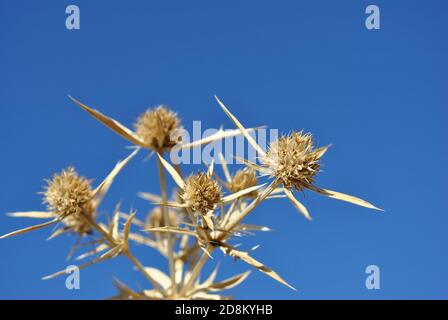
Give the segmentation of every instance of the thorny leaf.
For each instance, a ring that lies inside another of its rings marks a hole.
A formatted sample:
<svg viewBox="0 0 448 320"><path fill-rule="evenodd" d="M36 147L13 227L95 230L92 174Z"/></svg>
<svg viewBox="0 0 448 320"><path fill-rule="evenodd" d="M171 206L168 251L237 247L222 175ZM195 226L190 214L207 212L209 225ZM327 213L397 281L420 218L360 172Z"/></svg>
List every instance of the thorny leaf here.
<svg viewBox="0 0 448 320"><path fill-rule="evenodd" d="M104 243L99 245L93 249L83 254L82 254L75 258L75 260L81 260L91 256L99 253L111 247L109 246L111 245L105 244Z"/></svg>
<svg viewBox="0 0 448 320"><path fill-rule="evenodd" d="M148 192L139 192L138 195L141 198L147 200L151 202L159 203L162 202L162 198L158 195L153 194Z"/></svg>
<svg viewBox="0 0 448 320"><path fill-rule="evenodd" d="M114 284L120 293L118 295L111 298L109 299L113 300L132 299L141 299L146 298L141 294L134 291L128 287L118 279L114 278L113 280Z"/></svg>
<svg viewBox="0 0 448 320"><path fill-rule="evenodd" d="M157 154L162 164L168 172L179 187L179 188L184 189L185 185L185 183L184 181L175 168L170 165L158 152Z"/></svg>
<svg viewBox="0 0 448 320"><path fill-rule="evenodd" d="M232 179L227 164L223 155L220 151L218 155L219 156L220 162L222 166L223 171L227 182L229 183Z"/></svg>
<svg viewBox="0 0 448 320"><path fill-rule="evenodd" d="M9 213L6 215L13 217L19 217L36 218L45 219L50 218L54 218L55 216L55 214L51 212L31 211L27 212L17 212Z"/></svg>
<svg viewBox="0 0 448 320"><path fill-rule="evenodd" d="M213 284L208 287L210 291L216 291L227 290L232 288L240 284L241 283L250 275L251 271L247 271L245 272L240 274L224 280Z"/></svg>
<svg viewBox="0 0 448 320"><path fill-rule="evenodd" d="M124 226L123 237L123 241L127 248L128 245L128 242L131 225L132 221L134 218L136 214L134 211L134 214L133 212L125 223Z"/></svg>
<svg viewBox="0 0 448 320"><path fill-rule="evenodd" d="M313 220L312 219L308 211L305 206L296 199L290 189L284 188L284 192L288 198L297 209L304 215L306 219L311 220Z"/></svg>
<svg viewBox="0 0 448 320"><path fill-rule="evenodd" d="M0 236L0 239L8 238L9 237L18 235L43 228L47 226L55 223L59 221L58 217L54 219L47 222L24 228L19 230L14 231L4 235Z"/></svg>
<svg viewBox="0 0 448 320"><path fill-rule="evenodd" d="M356 197L342 193L334 191L327 189L322 189L315 186L310 186L309 188L313 191L338 200L344 201L358 205L364 207L381 211L385 211L382 209L378 208L372 204L366 201Z"/></svg>
<svg viewBox="0 0 448 320"><path fill-rule="evenodd" d="M134 144L142 147L147 148L143 140L138 137L136 133L126 127L117 121L113 119L106 116L97 110L90 108L71 96L69 96L70 99L96 119L124 138Z"/></svg>
<svg viewBox="0 0 448 320"><path fill-rule="evenodd" d="M230 119L231 119L251 145L260 155L264 156L266 155L265 151L261 149L261 147L257 144L253 138L249 133L239 121L227 108L219 99L215 94L215 98L221 107Z"/></svg>
<svg viewBox="0 0 448 320"><path fill-rule="evenodd" d="M213 176L214 168L214 160L212 160L209 166L207 171L207 175L208 177L212 177Z"/></svg>
<svg viewBox="0 0 448 320"><path fill-rule="evenodd" d="M66 232L66 227L62 227L56 230L46 239L47 241L52 239Z"/></svg>
<svg viewBox="0 0 448 320"><path fill-rule="evenodd" d="M207 144L216 141L226 138L237 136L241 134L241 132L239 129L231 130L226 130L220 129L217 132L199 140L189 143L179 145L174 147L173 150L192 148ZM247 132L253 132L258 128L249 128L251 129L246 129Z"/></svg>
<svg viewBox="0 0 448 320"><path fill-rule="evenodd" d="M144 227L145 225L146 224L142 221L134 217L134 219L132 221L133 224L140 227ZM126 219L126 220L129 219L130 215L126 213L120 212L119 214L121 218Z"/></svg>
<svg viewBox="0 0 448 320"><path fill-rule="evenodd" d="M170 277L163 272L156 268L150 267L145 267L145 271L159 284L159 286L166 290L171 288L171 281Z"/></svg>
<svg viewBox="0 0 448 320"><path fill-rule="evenodd" d="M233 201L243 196L259 189L265 186L267 184L263 184L261 185L253 186L237 192L222 198L222 200L224 203Z"/></svg>
<svg viewBox="0 0 448 320"><path fill-rule="evenodd" d="M268 227L264 226L253 225L251 224L239 224L235 229L235 230L252 231L261 231L268 232L266 231L271 231L273 230Z"/></svg>
<svg viewBox="0 0 448 320"><path fill-rule="evenodd" d="M248 252L240 251L234 249L228 248L230 249L225 250L226 253L234 258L238 258L244 261L255 268L269 276L275 280L296 291L297 291L294 287L290 285L279 276L276 272L264 265L260 262L250 256L249 256Z"/></svg>
<svg viewBox="0 0 448 320"><path fill-rule="evenodd" d="M152 202L152 204L160 206L163 206L175 208L188 208L188 205L183 203L180 203L169 201L165 202Z"/></svg>
<svg viewBox="0 0 448 320"><path fill-rule="evenodd" d="M121 247L119 246L118 246L111 249L97 258L82 265L78 266L77 266L79 270L83 269L89 266L106 260L114 257L120 254ZM42 280L48 280L67 273L67 272L71 270L72 269L66 269L59 271L49 275L42 278Z"/></svg>
<svg viewBox="0 0 448 320"><path fill-rule="evenodd" d="M113 181L120 171L128 164L131 159L135 157L140 150L140 148L136 148L128 157L121 161L119 161L115 167L93 192L93 195L96 199L96 205L100 205L99 204L109 189Z"/></svg>

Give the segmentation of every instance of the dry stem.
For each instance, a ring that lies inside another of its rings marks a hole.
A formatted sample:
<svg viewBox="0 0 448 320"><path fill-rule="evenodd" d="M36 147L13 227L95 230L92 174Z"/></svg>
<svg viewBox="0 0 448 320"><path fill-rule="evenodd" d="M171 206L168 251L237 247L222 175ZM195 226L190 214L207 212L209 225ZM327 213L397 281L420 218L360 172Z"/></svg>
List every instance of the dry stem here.
<svg viewBox="0 0 448 320"><path fill-rule="evenodd" d="M167 198L167 194L166 179L163 166L158 156L157 158L158 170L159 174L162 202L161 209L164 222L165 225L168 225L169 218L166 206L168 200ZM174 256L173 252L174 248L174 239L172 234L168 233L167 236L168 247L167 248L167 253L169 264L170 275L173 295L177 294L177 288L175 279ZM163 154L160 155L163 156Z"/></svg>
<svg viewBox="0 0 448 320"><path fill-rule="evenodd" d="M203 253L201 257L197 262L195 266L191 272L190 276L185 286L183 287L187 289L192 287L192 285L197 277L201 271L210 254L212 253L215 248L214 246L209 245L206 250L207 251ZM184 293L186 292L181 292Z"/></svg>

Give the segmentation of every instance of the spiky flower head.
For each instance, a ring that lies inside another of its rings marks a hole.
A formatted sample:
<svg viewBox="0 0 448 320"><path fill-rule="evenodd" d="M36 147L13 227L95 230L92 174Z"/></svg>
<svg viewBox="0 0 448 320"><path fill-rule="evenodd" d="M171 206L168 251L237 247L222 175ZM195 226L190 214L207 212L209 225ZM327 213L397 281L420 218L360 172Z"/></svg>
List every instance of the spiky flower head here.
<svg viewBox="0 0 448 320"><path fill-rule="evenodd" d="M256 186L257 184L256 170L249 168L244 168L246 169L238 170L236 173L232 178L230 182L227 185L228 189L233 193L235 193L250 187ZM252 196L256 194L256 190L253 194L251 193L246 196Z"/></svg>
<svg viewBox="0 0 448 320"><path fill-rule="evenodd" d="M313 182L315 175L319 172L320 168L319 160L323 153L323 148L315 148L312 134L300 132L293 132L289 135L283 136L275 142L271 143L265 157L262 157L261 162L264 168L264 172L279 179L282 184L288 189L295 187L296 190L301 190L305 187Z"/></svg>
<svg viewBox="0 0 448 320"><path fill-rule="evenodd" d="M160 207L156 207L151 211L147 217L146 222L146 226L149 228L155 228L169 226L178 226L179 222L176 212L172 211L173 210L168 210L168 221L166 222L165 223L163 213Z"/></svg>
<svg viewBox="0 0 448 320"><path fill-rule="evenodd" d="M176 129L180 129L180 121L176 113L172 111L164 105L160 105L153 109L149 109L138 117L137 121L134 125L136 133L151 149L159 151L172 148L177 142L172 140L172 135Z"/></svg>
<svg viewBox="0 0 448 320"><path fill-rule="evenodd" d="M48 180L44 193L44 202L47 206L48 210L61 218L66 227L81 234L86 233L91 229L81 214L91 217L95 216L95 211L93 201L93 192L89 180L81 176L79 176L73 167L69 167L58 174L54 174L52 179Z"/></svg>
<svg viewBox="0 0 448 320"><path fill-rule="evenodd" d="M195 212L198 212L204 215L210 210L214 209L216 205L221 201L222 194L221 193L221 188L217 182L208 175L200 172L195 175L190 176L187 180L185 184L185 188L181 194L181 197L186 204Z"/></svg>

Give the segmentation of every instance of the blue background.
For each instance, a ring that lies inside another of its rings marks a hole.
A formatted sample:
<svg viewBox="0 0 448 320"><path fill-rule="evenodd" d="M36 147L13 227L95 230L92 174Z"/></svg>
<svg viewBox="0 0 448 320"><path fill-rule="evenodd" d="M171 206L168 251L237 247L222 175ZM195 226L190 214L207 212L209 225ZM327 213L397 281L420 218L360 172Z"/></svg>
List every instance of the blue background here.
<svg viewBox="0 0 448 320"><path fill-rule="evenodd" d="M381 10L381 30L368 31L364 26L366 6L372 1L80 1L40 1L0 0L0 135L1 139L0 234L29 225L37 220L5 217L6 212L44 209L39 194L46 178L68 165L74 165L84 175L101 180L119 159L125 157L128 143L98 123L68 100L68 93L130 126L140 112L153 105L167 103L180 114L186 128L191 128L192 120L202 120L203 127L233 127L212 97L217 93L246 126L266 125L287 132L293 129L312 131L320 144L334 143L324 158L324 171L318 177L318 185L362 197L387 210L382 213L308 193L303 200L315 220L308 222L284 199L265 202L247 221L272 227L276 231L242 239L245 248L262 244L254 254L300 290L294 292L256 271L242 285L227 292L238 298L284 298L288 299L333 298L375 299L382 298L448 298L448 219L446 207L447 155L447 17L447 1L373 1ZM68 248L77 240L73 235L45 241L51 230L45 230L0 241L0 298L103 299L116 293L111 281L114 275L135 289L147 287L146 280L122 258L100 264L81 272L81 291L65 290L64 277L42 282L41 277L65 267ZM141 153L117 179L101 209L108 213L120 199L124 208L136 208L142 218L151 207L135 195L137 191L158 191L154 158L146 162ZM70 31L65 28L65 6L77 4L81 11L81 30ZM365 268L372 263L381 268L381 290L365 289ZM217 255L216 260L221 261L221 279L247 269L246 265ZM145 264L166 269L166 263L157 253L137 247L135 252Z"/></svg>

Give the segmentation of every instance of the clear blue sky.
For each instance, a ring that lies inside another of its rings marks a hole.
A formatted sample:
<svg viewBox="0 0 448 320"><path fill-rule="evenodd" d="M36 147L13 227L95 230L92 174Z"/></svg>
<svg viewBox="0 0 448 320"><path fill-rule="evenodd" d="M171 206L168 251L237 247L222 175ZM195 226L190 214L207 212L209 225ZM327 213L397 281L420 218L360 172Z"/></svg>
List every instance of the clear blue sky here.
<svg viewBox="0 0 448 320"><path fill-rule="evenodd" d="M361 196L387 210L384 214L308 193L303 201L314 216L313 222L305 221L286 201L278 200L263 204L248 220L269 226L277 231L243 239L245 249L261 243L255 255L301 291L295 293L255 270L245 283L229 292L239 298L284 298L288 299L333 298L448 298L448 218L446 209L448 68L447 19L448 5L446 1L145 1L44 1L0 0L0 137L1 141L0 174L0 234L31 224L36 220L6 218L5 212L44 209L39 194L46 178L68 165L73 165L86 176L101 180L118 159L125 157L127 143L74 106L66 96L70 94L129 125L147 107L165 102L177 110L187 128L196 120L203 120L203 127L232 126L213 99L213 94L219 95L246 126L265 125L285 131L303 128L314 133L320 144L334 143L323 160L324 168L318 179L318 185ZM76 237L63 237L45 242L49 229L0 241L0 298L105 298L115 293L111 280L114 275L135 289L146 286L145 279L130 268L126 260L119 259L89 268L81 272L81 291L67 291L62 278L45 282L39 278L66 266L65 257ZM136 197L136 191L158 191L154 159L145 162L141 153L118 178L102 207L107 213L121 199L124 208L137 208L141 217L151 206ZM65 6L76 3L81 9L81 30L71 32L65 28ZM366 291L364 268L372 263L381 268L381 290ZM377 4L381 11L381 30L369 31L364 26L366 5ZM137 249L137 253L146 264L166 269L165 262L155 253ZM221 258L224 278L247 268L245 264Z"/></svg>

